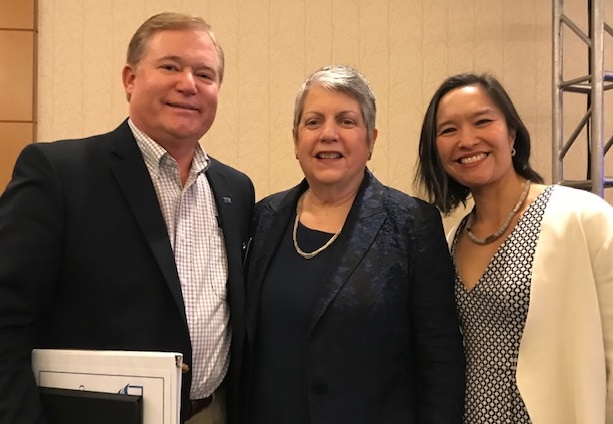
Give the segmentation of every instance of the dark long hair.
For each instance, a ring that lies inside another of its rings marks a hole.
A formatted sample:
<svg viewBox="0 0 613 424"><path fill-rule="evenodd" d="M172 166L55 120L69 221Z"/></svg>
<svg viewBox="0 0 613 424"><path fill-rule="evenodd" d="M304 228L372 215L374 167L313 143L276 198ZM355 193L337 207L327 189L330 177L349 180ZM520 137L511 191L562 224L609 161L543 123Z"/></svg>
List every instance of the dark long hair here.
<svg viewBox="0 0 613 424"><path fill-rule="evenodd" d="M508 129L515 132L514 148L516 152L512 159L514 169L519 175L536 183L543 183L543 179L529 164L531 143L529 132L522 121L509 96L498 80L490 74L461 73L447 78L436 91L430 102L423 121L420 138L419 149L419 158L416 170L415 184L423 189L426 193L430 202L434 204L443 214L449 214L461 204L465 205L470 193L468 188L450 177L445 171L439 157L436 144L436 118L439 104L443 96L454 89L466 86L480 85L504 115Z"/></svg>

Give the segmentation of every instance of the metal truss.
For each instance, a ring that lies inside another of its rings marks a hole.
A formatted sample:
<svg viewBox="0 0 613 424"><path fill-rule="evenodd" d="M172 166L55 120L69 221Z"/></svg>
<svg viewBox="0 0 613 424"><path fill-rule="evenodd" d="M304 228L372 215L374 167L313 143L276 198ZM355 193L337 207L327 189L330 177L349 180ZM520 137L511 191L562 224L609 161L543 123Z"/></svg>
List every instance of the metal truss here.
<svg viewBox="0 0 613 424"><path fill-rule="evenodd" d="M604 20L605 0L587 0L589 34L584 33L564 12L564 0L553 0L553 129L552 170L553 182L588 190L604 198L604 188L613 186L613 178L605 176L604 171L605 156L613 144L613 136L605 143L604 125L605 121L604 96L607 91L613 89L613 72L604 71L605 35L613 37L613 29ZM588 74L568 80L564 79L563 59L564 47L563 30L567 26L588 48L589 65ZM570 148L584 129L587 129L587 171L585 180L567 180L564 175L564 160ZM564 96L565 92L586 94L586 112L568 139L564 140L563 122ZM607 118L612 118L613 110Z"/></svg>

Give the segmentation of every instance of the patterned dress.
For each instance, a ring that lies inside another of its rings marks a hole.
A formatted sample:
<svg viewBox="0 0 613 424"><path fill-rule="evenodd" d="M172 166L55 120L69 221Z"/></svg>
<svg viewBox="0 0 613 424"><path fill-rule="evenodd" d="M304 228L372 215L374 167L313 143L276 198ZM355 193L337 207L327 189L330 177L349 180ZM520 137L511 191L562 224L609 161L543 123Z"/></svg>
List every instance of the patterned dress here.
<svg viewBox="0 0 613 424"><path fill-rule="evenodd" d="M475 287L468 292L456 271L455 293L461 328L463 335L467 362L464 424L493 423L532 423L516 384L516 371L519 348L529 306L532 265L544 212L553 188L549 186L527 209L512 232L498 249ZM452 245L452 254L454 258L458 236L466 224L466 217L460 225Z"/></svg>

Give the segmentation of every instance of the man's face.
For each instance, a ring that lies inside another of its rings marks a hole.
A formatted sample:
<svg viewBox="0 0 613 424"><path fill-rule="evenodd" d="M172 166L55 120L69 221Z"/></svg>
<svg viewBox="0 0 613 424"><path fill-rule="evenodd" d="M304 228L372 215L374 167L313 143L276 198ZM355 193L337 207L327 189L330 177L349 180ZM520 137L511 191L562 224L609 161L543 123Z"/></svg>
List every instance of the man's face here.
<svg viewBox="0 0 613 424"><path fill-rule="evenodd" d="M123 71L123 81L126 92L130 98L130 117L139 129L167 150L194 146L198 141L210 128L216 115L219 86L219 59L215 46L206 32L199 30L161 30L152 36L139 63L135 66L127 64Z"/></svg>

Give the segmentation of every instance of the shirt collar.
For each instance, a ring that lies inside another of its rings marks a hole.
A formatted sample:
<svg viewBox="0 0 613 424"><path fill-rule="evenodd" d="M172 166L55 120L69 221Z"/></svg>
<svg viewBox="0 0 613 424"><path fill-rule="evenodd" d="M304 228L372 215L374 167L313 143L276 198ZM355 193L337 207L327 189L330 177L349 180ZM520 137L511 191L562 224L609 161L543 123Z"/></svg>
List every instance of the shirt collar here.
<svg viewBox="0 0 613 424"><path fill-rule="evenodd" d="M146 165L150 173L157 175L159 168L165 160L174 160L164 148L143 132L135 125L131 119L128 119L128 124L134 136L138 146L143 156ZM193 173L199 174L206 171L209 167L211 162L207 154L199 143L197 143L191 167L190 174Z"/></svg>

